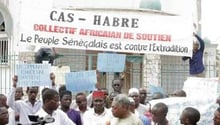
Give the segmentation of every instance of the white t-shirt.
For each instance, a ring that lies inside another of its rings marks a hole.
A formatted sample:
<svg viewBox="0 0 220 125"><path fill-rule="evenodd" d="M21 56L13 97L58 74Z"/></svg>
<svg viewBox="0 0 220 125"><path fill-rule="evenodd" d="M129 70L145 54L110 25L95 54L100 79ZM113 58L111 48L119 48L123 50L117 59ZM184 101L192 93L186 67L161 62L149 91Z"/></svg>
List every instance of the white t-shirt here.
<svg viewBox="0 0 220 125"><path fill-rule="evenodd" d="M109 122L112 117L112 114L109 110L105 108L103 113L100 115L99 115L94 112L94 108L92 108L90 109L84 113L83 117L83 121L84 125L105 125L108 120Z"/></svg>
<svg viewBox="0 0 220 125"><path fill-rule="evenodd" d="M69 119L66 113L65 114L62 110L58 109L53 112L51 117L54 118L55 121L51 123L47 123L46 125L77 125ZM49 115L47 112L46 113L42 107L35 115L38 115L41 119L41 117L45 118L46 116L50 116Z"/></svg>

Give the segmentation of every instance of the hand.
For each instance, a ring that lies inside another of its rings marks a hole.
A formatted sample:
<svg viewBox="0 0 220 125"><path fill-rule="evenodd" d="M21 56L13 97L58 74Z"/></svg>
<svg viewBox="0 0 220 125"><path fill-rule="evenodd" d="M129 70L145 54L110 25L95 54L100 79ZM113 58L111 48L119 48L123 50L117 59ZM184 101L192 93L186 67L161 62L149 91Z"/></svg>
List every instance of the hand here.
<svg viewBox="0 0 220 125"><path fill-rule="evenodd" d="M19 121L19 117L20 117L19 113L16 112L15 115L15 120L18 121Z"/></svg>
<svg viewBox="0 0 220 125"><path fill-rule="evenodd" d="M193 32L193 36L197 35L195 34L197 33Z"/></svg>
<svg viewBox="0 0 220 125"><path fill-rule="evenodd" d="M55 74L54 73L50 73L50 79L52 83L52 86L55 86Z"/></svg>
<svg viewBox="0 0 220 125"><path fill-rule="evenodd" d="M110 125L110 121L106 121L105 125Z"/></svg>
<svg viewBox="0 0 220 125"><path fill-rule="evenodd" d="M13 87L16 88L18 80L18 76L16 75L12 78L13 82Z"/></svg>

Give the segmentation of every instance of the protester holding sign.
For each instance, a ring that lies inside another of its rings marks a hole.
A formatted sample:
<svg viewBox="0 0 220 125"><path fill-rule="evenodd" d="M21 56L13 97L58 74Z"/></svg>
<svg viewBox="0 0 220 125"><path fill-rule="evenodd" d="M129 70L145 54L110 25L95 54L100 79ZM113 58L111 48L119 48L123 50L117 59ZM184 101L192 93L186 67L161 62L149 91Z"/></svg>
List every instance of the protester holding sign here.
<svg viewBox="0 0 220 125"><path fill-rule="evenodd" d="M13 86L12 91L9 95L8 100L8 105L13 109L20 114L19 121L19 123L24 124L29 124L32 122L29 119L28 115L32 115L36 113L41 107L42 106L42 102L41 101L37 99L37 96L39 91L39 87L37 86L33 86L27 87L27 93L28 99L26 100L15 100L15 94L18 80L18 76L15 75L12 80L13 80ZM52 81L51 79L52 83L52 87L54 84L53 79Z"/></svg>
<svg viewBox="0 0 220 125"><path fill-rule="evenodd" d="M199 77L203 77L205 76L204 71L205 70L203 62L203 55L205 47L204 41L196 34L194 32L193 35L194 35L196 39L194 39L193 48L193 54L192 58L188 57L184 57L182 58L184 61L188 59L189 59L190 71L190 75Z"/></svg>
<svg viewBox="0 0 220 125"><path fill-rule="evenodd" d="M38 92L39 88L37 86L29 87L27 89L28 100L21 100L15 101L15 93L17 85L18 79L17 75L16 77L15 75L13 78L13 89L11 95L9 95L8 99L8 105L13 109L20 114L19 121L19 123L23 124L27 124L31 123L31 122L28 117L28 115L32 115L37 112L40 108L42 104L41 101L36 99L37 97Z"/></svg>

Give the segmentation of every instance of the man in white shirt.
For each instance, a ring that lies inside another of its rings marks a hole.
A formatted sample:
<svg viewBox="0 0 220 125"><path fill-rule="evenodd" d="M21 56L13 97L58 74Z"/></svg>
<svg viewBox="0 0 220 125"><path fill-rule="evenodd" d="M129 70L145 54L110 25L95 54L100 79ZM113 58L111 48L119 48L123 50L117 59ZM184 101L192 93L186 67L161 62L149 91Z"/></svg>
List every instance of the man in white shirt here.
<svg viewBox="0 0 220 125"><path fill-rule="evenodd" d="M59 95L57 91L53 89L49 89L45 90L42 94L43 106L41 108L35 115L41 117L39 118L51 117L54 121L50 122L52 123L47 123L47 125L76 125L75 123L68 118L67 114L64 113L64 112L59 109L58 110L59 102Z"/></svg>
<svg viewBox="0 0 220 125"><path fill-rule="evenodd" d="M8 106L12 108L14 111L19 113L19 123L22 124L28 124L32 123L29 119L28 115L32 115L39 111L42 106L42 102L39 100L37 100L37 96L39 91L39 87L35 86L29 87L27 87L27 91L28 99L24 100L15 100L15 95L18 79L17 75L16 77L15 75L13 78L13 87L11 92L8 96L8 103L7 101ZM52 81L52 86L55 86L54 80L56 79L51 79ZM54 75L51 72L50 76Z"/></svg>
<svg viewBox="0 0 220 125"><path fill-rule="evenodd" d="M86 94L82 92L80 92L76 94L75 98L75 102L77 106L75 109L75 110L80 112L81 118L83 118L84 113L90 109L91 108L87 106L87 101Z"/></svg>
<svg viewBox="0 0 220 125"><path fill-rule="evenodd" d="M18 78L19 77L15 76L13 78L13 86L11 94L9 94L8 101L8 105L13 109L20 114L19 121L20 124L27 124L31 123L31 122L28 117L28 115L32 115L36 113L40 108L42 105L41 101L40 101L36 99L38 92L38 87L27 87L27 91L28 99L26 100L21 100L15 101L15 95L17 84Z"/></svg>
<svg viewBox="0 0 220 125"><path fill-rule="evenodd" d="M84 125L104 125L111 119L112 115L110 111L105 108L104 99L104 92L100 90L96 90L98 91L94 91L92 95L93 108L89 109L91 110L86 111L83 117L83 121Z"/></svg>

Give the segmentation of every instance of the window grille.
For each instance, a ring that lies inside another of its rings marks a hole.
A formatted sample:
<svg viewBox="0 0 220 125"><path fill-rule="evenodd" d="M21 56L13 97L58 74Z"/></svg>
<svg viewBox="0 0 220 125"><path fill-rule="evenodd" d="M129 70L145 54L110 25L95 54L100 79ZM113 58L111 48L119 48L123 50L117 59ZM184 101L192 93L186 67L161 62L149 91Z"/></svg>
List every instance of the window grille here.
<svg viewBox="0 0 220 125"><path fill-rule="evenodd" d="M8 40L4 39L1 39L0 42L0 63L7 63L8 61Z"/></svg>

